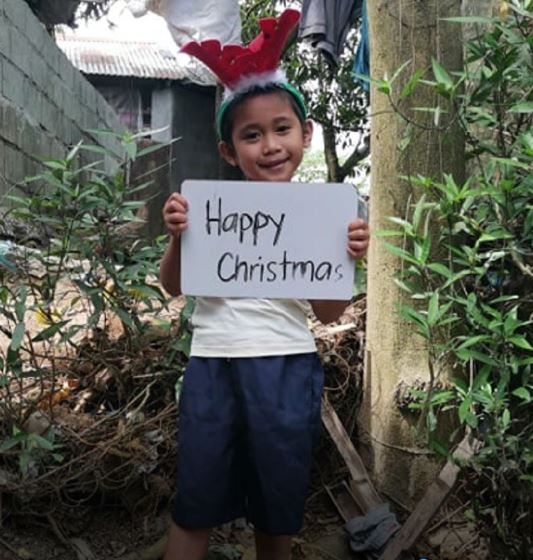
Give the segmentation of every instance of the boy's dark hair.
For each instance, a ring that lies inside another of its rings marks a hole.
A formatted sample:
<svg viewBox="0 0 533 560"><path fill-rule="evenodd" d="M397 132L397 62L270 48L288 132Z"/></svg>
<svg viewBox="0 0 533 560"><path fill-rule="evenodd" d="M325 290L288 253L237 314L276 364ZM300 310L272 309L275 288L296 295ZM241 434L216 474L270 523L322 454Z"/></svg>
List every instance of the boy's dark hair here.
<svg viewBox="0 0 533 560"><path fill-rule="evenodd" d="M293 95L288 90L273 83L265 86L258 86L248 90L244 93L235 97L225 112L220 128L220 140L232 145L232 135L234 120L239 107L248 99L263 94L276 95L288 101L291 107L298 118L299 122L303 125L307 117L303 112L302 108Z"/></svg>

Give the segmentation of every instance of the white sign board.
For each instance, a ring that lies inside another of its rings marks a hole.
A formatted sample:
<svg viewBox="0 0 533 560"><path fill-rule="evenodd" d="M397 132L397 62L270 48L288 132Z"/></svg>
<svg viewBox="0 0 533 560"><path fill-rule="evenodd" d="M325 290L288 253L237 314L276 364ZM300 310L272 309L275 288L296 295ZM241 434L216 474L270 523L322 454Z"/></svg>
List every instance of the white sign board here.
<svg viewBox="0 0 533 560"><path fill-rule="evenodd" d="M358 198L356 188L347 184L318 184L234 181L184 181L181 192L188 202L188 229L182 234L181 257L181 285L183 294L200 296L315 299L349 299L353 294L354 263L347 253L348 224L357 217Z"/></svg>

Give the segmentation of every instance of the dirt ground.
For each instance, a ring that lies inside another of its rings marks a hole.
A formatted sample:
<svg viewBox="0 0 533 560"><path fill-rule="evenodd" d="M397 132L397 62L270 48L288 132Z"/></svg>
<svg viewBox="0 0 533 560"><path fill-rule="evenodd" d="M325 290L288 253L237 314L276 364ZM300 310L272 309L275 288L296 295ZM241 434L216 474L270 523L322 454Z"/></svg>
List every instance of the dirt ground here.
<svg viewBox="0 0 533 560"><path fill-rule="evenodd" d="M108 505L76 507L59 515L41 515L35 514L9 518L0 529L0 560L156 560L161 557L156 551L161 549L161 540L165 537L170 520L169 503L153 512L128 511L123 504ZM302 531L293 543L293 560L366 560L350 551L348 535L344 529L344 523L324 489L320 487L320 474L315 467ZM456 500L453 496L417 545L417 551L404 560L487 560L491 557L476 529L467 522L461 512L450 515L456 508ZM253 530L241 520L213 530L208 560L255 560ZM403 522L406 513L397 515Z"/></svg>
<svg viewBox="0 0 533 560"><path fill-rule="evenodd" d="M132 478L138 486L134 489L123 483L131 473L131 465L140 466L135 460L143 448L138 445L142 426L155 416L151 406L169 411L158 420L157 428L170 442L175 426L174 396L155 389L165 383L159 378L149 399L150 392L140 391L147 414L131 425L118 422L102 432L102 442L94 441L82 448L90 451L94 463L76 463L77 470L84 471L84 491L98 484L108 463L95 461L96 451L105 443L112 458L122 457L124 461L115 495L96 493L92 500L81 500L68 506L59 488L52 485L52 490L61 506L47 512L34 502L27 503L22 514L20 508L11 508L7 495L0 492L0 560L156 560L162 556L155 551L168 530L173 480L174 458L172 445L158 447L162 454L157 455L160 482L157 493L149 483L143 488L138 484L151 478ZM303 530L293 543L293 560L357 560L358 556L351 554L343 520L324 488L345 480L349 472L330 437L323 431L319 440ZM330 328L312 324L326 372L326 388L331 403L352 439L357 440L357 407L361 397L362 359L364 344L364 300L359 300L351 306L338 324ZM460 511L457 516L434 520L433 528L420 543L419 549L411 560L483 560L487 557L476 532L466 523ZM109 349L112 368L94 369L94 374L84 374L104 410L109 403L97 395L114 395L120 385L114 379L129 383L128 387L139 388L132 382L138 369L143 379L149 376L144 363L114 363L115 354L120 355L118 330ZM242 522L216 529L213 533L209 560L253 560L255 556L252 530ZM66 409L73 443L86 443L77 433L95 436L94 426L101 425L105 414L95 415L94 410L77 409L74 405L82 394L80 389L54 404L58 420ZM164 352L157 340L147 342L144 354L154 357ZM103 380L105 390L102 394L97 383L102 374L115 373ZM177 314L184 302L176 302L176 308L170 311ZM399 511L400 522L405 519L406 512ZM455 508L455 504L444 511L446 515ZM99 476L94 476L97 469L103 469ZM60 486L63 480L59 477L55 483ZM155 432L152 425L146 434ZM138 554L152 551L143 557ZM119 377L128 371L128 377Z"/></svg>
<svg viewBox="0 0 533 560"><path fill-rule="evenodd" d="M0 533L0 560L101 560L128 559L132 553L147 549L166 535L170 517L167 508L152 514L133 514L120 507L112 508L108 506L103 508L95 507L73 508L70 514L42 516L34 515L9 519L2 527ZM311 509L306 515L304 528L294 542L293 549L294 559L326 560L331 559L347 560L357 558L350 554L347 536L343 528L343 522L325 496L311 497ZM251 560L255 558L252 529L241 520L215 530L212 535L209 560Z"/></svg>

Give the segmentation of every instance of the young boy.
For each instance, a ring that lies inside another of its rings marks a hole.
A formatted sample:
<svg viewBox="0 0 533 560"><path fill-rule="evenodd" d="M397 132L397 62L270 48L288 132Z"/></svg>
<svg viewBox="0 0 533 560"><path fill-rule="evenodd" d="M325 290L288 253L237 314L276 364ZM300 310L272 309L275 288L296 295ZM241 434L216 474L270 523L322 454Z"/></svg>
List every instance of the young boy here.
<svg viewBox="0 0 533 560"><path fill-rule="evenodd" d="M291 537L300 530L311 465L313 439L319 423L323 375L313 338L307 327L306 303L295 300L270 300L239 298L197 298L191 354L180 399L180 420L177 492L165 560L201 560L206 552L211 527L244 516L254 524L258 560L287 560L290 556ZM246 87L222 106L217 117L220 155L232 165L239 167L249 181L291 181L312 138L312 123L306 117L305 105L300 95L283 81L275 80ZM187 228L187 202L182 195L175 193L168 198L163 210L164 220L171 237L161 264L161 283L172 296L180 295L180 236ZM347 226L347 250L354 259L365 255L368 245L368 229L365 222L357 220ZM317 318L326 323L338 318L347 305L348 301L310 301ZM282 36L294 21L294 10L289 10L263 32L267 39L272 37L271 29L282 29Z"/></svg>

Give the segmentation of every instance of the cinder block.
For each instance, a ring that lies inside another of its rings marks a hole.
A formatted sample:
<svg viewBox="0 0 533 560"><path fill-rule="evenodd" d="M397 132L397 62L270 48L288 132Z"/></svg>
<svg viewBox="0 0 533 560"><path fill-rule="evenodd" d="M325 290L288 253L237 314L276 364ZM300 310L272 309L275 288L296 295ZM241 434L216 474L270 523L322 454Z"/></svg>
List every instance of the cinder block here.
<svg viewBox="0 0 533 560"><path fill-rule="evenodd" d="M100 95L98 91L95 88L90 82L86 82L88 83L88 104L91 108L97 115L97 106L99 101Z"/></svg>
<svg viewBox="0 0 533 560"><path fill-rule="evenodd" d="M91 106L90 101L90 85L84 77L82 75L81 80L81 85L80 92L81 90L81 95L80 99L82 104L90 107Z"/></svg>
<svg viewBox="0 0 533 560"><path fill-rule="evenodd" d="M32 55L30 58L30 66L31 78L37 88L42 92L44 92L48 73L47 66L42 58L40 54L36 49L32 49Z"/></svg>
<svg viewBox="0 0 533 560"><path fill-rule="evenodd" d="M57 156L57 154L54 155L53 143L55 142L53 135L48 132L43 131L39 139L40 149L40 156L45 159L50 159Z"/></svg>
<svg viewBox="0 0 533 560"><path fill-rule="evenodd" d="M51 131L56 138L61 138L61 134L62 130L61 125L62 124L61 117L61 112L58 107L56 107L54 103L51 103L51 119L47 128Z"/></svg>
<svg viewBox="0 0 533 560"><path fill-rule="evenodd" d="M67 150L67 146L59 141L55 138L52 140L51 149L51 154L53 158L64 158L66 154Z"/></svg>
<svg viewBox="0 0 533 560"><path fill-rule="evenodd" d="M72 89L74 81L74 74L75 70L70 62L63 52L59 50L58 58L59 66L59 75L63 83L70 89Z"/></svg>
<svg viewBox="0 0 533 560"><path fill-rule="evenodd" d="M62 107L65 114L70 120L74 119L76 114L75 109L76 101L71 90L64 87L63 92L63 105Z"/></svg>
<svg viewBox="0 0 533 560"><path fill-rule="evenodd" d="M91 114L90 110L86 105L82 105L81 120L82 129L85 130L94 128L94 126L92 126L94 123L91 118Z"/></svg>
<svg viewBox="0 0 533 560"><path fill-rule="evenodd" d="M24 80L24 74L16 67L7 60L2 60L3 72L2 91L4 96L21 108L23 104L23 91L22 91Z"/></svg>
<svg viewBox="0 0 533 560"><path fill-rule="evenodd" d="M51 39L51 38L43 24L36 18L31 18L32 23L31 30L29 25L27 31L27 36L29 40L40 55L44 52L45 46Z"/></svg>
<svg viewBox="0 0 533 560"><path fill-rule="evenodd" d="M20 69L24 71L24 67L26 62L24 54L25 48L23 47L28 47L26 38L17 27L11 25L9 26L10 46L10 59L12 63Z"/></svg>
<svg viewBox="0 0 533 560"><path fill-rule="evenodd" d="M20 128L20 145L24 153L29 156L34 157L38 155L39 145L38 140L38 136L41 134L39 128L35 126L31 123L29 121L25 121Z"/></svg>
<svg viewBox="0 0 533 560"><path fill-rule="evenodd" d="M42 121L42 107L43 107L42 103L43 95L41 91L35 87L29 86L29 103L26 107L26 110L31 118L35 124L40 124Z"/></svg>
<svg viewBox="0 0 533 560"><path fill-rule="evenodd" d="M52 81L53 85L53 94L51 100L51 102L61 109L62 113L64 111L63 106L64 108L63 93L63 85L60 79L55 79Z"/></svg>
<svg viewBox="0 0 533 560"><path fill-rule="evenodd" d="M31 17L35 17L25 1L17 0L3 0L4 8L4 14L17 28L25 34L26 28L26 20Z"/></svg>
<svg viewBox="0 0 533 560"><path fill-rule="evenodd" d="M58 49L53 40L50 38L46 42L42 51L42 55L48 66L50 67L52 74L59 74L59 62Z"/></svg>
<svg viewBox="0 0 533 560"><path fill-rule="evenodd" d="M51 66L47 64L46 67L46 72L44 76L43 89L43 93L51 100L54 96L54 83L57 78Z"/></svg>
<svg viewBox="0 0 533 560"><path fill-rule="evenodd" d="M5 167L6 171L5 174L8 184L15 184L23 180L24 176L23 155L21 151L6 144L5 147Z"/></svg>
<svg viewBox="0 0 533 560"><path fill-rule="evenodd" d="M60 112L58 122L59 120L59 132L58 136L62 142L69 146L71 145L69 121L65 114L62 112Z"/></svg>
<svg viewBox="0 0 533 560"><path fill-rule="evenodd" d="M44 27L44 26L35 16L31 17L28 16L26 19L26 36L29 41L38 52L42 52L42 44L45 34L48 38L49 36Z"/></svg>
<svg viewBox="0 0 533 560"><path fill-rule="evenodd" d="M11 56L10 55L10 46L9 23L5 17L1 11L0 13L0 53L7 57Z"/></svg>
<svg viewBox="0 0 533 560"><path fill-rule="evenodd" d="M79 75L75 75L75 77L73 87L73 91L75 98L76 99L78 103L83 103L83 99L82 94L84 79L82 75L78 74Z"/></svg>
<svg viewBox="0 0 533 560"><path fill-rule="evenodd" d="M6 170L5 167L5 143L1 138L0 141L0 195L3 194L1 188L2 190L2 180L5 179ZM0 200L0 204L1 206L1 202Z"/></svg>
<svg viewBox="0 0 533 560"><path fill-rule="evenodd" d="M42 112L41 121L40 119L41 124L46 131L52 132L53 128L54 108L52 104L48 98L42 97L41 100Z"/></svg>
<svg viewBox="0 0 533 560"><path fill-rule="evenodd" d="M33 155L37 158L43 158L46 148L46 144L47 140L45 132L40 128L36 129L35 142L34 153Z"/></svg>
<svg viewBox="0 0 533 560"><path fill-rule="evenodd" d="M22 71L29 77L31 77L31 70L32 66L31 61L35 53L34 49L27 39L27 37L23 37L20 42L20 52L18 56L19 60L19 66Z"/></svg>
<svg viewBox="0 0 533 560"><path fill-rule="evenodd" d="M80 127L73 121L71 121L72 129L72 142L75 143L79 142L80 140L84 139L84 135Z"/></svg>
<svg viewBox="0 0 533 560"><path fill-rule="evenodd" d="M14 105L8 102L1 104L0 108L2 125L2 137L13 145L18 145L19 141L19 115Z"/></svg>

